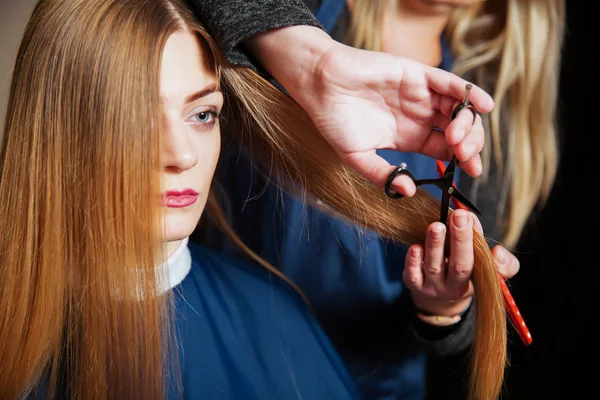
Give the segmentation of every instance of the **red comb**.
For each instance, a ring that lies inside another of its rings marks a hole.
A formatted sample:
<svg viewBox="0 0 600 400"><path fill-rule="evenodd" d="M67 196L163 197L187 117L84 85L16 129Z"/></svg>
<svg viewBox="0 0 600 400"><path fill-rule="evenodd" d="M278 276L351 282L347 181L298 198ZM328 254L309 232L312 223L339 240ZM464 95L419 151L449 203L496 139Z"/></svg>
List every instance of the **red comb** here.
<svg viewBox="0 0 600 400"><path fill-rule="evenodd" d="M530 332L510 292L503 276L498 273L498 277L503 295L508 314L511 321L518 334L525 346L526 346L532 343L532 337Z"/></svg>

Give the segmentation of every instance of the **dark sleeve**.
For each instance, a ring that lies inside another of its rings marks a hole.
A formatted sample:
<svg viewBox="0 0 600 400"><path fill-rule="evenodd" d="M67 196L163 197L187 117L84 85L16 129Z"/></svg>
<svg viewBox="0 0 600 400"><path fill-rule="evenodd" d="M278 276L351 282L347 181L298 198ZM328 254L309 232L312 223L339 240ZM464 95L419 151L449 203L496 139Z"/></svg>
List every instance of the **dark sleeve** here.
<svg viewBox="0 0 600 400"><path fill-rule="evenodd" d="M235 65L250 67L256 70L258 65L243 45L243 41L257 34L268 30L287 26L300 25L309 25L323 29L322 25L318 22L302 0L188 0L196 17L206 28L211 35L217 42L229 62Z"/></svg>
<svg viewBox="0 0 600 400"><path fill-rule="evenodd" d="M460 353L464 351L470 347L473 341L475 321L475 305L474 298L468 309L463 313L460 321L456 324L445 327L440 327L431 325L421 320L415 315L411 330L415 340L424 346L433 357L443 357Z"/></svg>

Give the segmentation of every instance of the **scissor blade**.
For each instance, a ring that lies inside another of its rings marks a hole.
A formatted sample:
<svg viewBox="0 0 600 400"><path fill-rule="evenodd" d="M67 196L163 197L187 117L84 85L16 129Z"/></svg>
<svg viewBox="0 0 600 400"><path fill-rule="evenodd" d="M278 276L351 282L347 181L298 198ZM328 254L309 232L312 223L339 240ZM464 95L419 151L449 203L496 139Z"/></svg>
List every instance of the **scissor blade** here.
<svg viewBox="0 0 600 400"><path fill-rule="evenodd" d="M451 196L453 197L468 208L474 213L479 216L481 215L481 214L477 208L457 189L453 187L453 192Z"/></svg>
<svg viewBox="0 0 600 400"><path fill-rule="evenodd" d="M414 180L415 185L418 186L422 186L431 184L436 186L437 187L442 190L445 190L445 187L444 180L440 178L437 178L433 179L426 179Z"/></svg>
<svg viewBox="0 0 600 400"><path fill-rule="evenodd" d="M456 166L458 163L458 159L454 155L444 171L443 176L445 179L453 182L454 175Z"/></svg>
<svg viewBox="0 0 600 400"><path fill-rule="evenodd" d="M448 215L449 211L450 200L450 196L447 192L443 191L441 201L440 218L440 222L447 226Z"/></svg>

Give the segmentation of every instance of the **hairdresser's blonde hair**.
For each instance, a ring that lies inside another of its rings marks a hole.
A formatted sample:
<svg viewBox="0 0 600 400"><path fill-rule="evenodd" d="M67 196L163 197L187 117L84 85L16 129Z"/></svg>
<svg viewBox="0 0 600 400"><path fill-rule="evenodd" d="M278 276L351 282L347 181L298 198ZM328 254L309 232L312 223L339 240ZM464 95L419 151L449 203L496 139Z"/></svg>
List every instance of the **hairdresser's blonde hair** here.
<svg viewBox="0 0 600 400"><path fill-rule="evenodd" d="M340 216L401 243L424 243L427 226L438 218L439 202L420 190L417 196L395 202L344 164L316 129L307 114L292 100L251 70L228 66L212 40L195 22L180 0L42 0L34 10L21 45L13 77L0 156L0 310L0 399L18 399L43 386L49 397L97 399L128 398L160 399L168 388L178 384L174 367L169 298L158 294L154 267L165 256L157 251L161 246L161 209L150 200L160 192L161 140L156 128L160 126L159 73L162 50L169 35L180 28L195 31L211 59L230 107L229 116L240 134L250 134L257 159L280 174L279 182L291 181L328 203ZM483 237L475 232L475 266L473 276L477 306L472 371L472 397L494 399L500 391L506 359L506 320L492 255ZM212 195L207 206L230 236L235 237L222 218ZM260 263L283 278L281 274L255 256L238 240L237 244Z"/></svg>
<svg viewBox="0 0 600 400"><path fill-rule="evenodd" d="M528 219L537 206L542 206L546 201L553 186L558 163L558 146L556 113L560 60L564 28L564 0L545 1L489 0L456 11L447 27L446 31L456 58L452 70L457 74L470 78L493 95L497 106L490 114L484 116L488 145L483 150L484 172L479 183L499 193L496 212L499 218L496 222L504 232L503 244L510 247L516 244ZM395 0L354 0L352 12L349 43L356 47L378 51L382 49L383 16L385 12L395 12ZM498 174L492 182L487 174L491 162L494 162Z"/></svg>

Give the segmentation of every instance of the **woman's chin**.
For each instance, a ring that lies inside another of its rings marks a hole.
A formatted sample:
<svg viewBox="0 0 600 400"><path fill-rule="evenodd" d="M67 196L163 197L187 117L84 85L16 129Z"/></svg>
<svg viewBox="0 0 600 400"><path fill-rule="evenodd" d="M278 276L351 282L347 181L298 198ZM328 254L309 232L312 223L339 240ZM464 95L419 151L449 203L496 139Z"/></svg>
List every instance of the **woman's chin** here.
<svg viewBox="0 0 600 400"><path fill-rule="evenodd" d="M176 224L172 223L168 223L165 229L163 236L163 241L167 243L181 240L186 238L190 236L193 232L197 224L194 224L189 221L183 221Z"/></svg>

